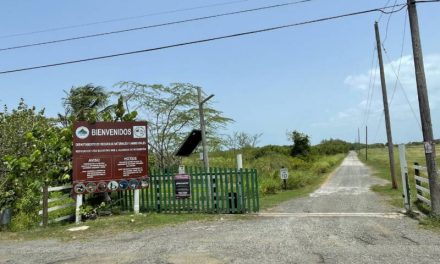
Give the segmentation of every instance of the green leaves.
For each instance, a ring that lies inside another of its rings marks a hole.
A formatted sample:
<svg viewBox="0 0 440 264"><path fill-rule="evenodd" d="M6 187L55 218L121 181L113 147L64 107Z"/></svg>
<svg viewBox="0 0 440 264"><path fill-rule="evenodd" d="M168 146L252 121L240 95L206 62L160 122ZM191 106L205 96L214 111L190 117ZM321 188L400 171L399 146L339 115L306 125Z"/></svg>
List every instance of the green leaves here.
<svg viewBox="0 0 440 264"><path fill-rule="evenodd" d="M2 161L0 164L0 194L13 193L13 196L9 195L0 195L0 203L7 203L13 208L15 216L19 212L27 214L26 219L37 219L38 215L39 201L41 197L40 188L45 183L57 185L70 181L71 159L72 133L69 128L60 128L58 124L51 119L44 117L44 111L35 112L35 108L29 108L22 100L18 107L10 112L5 112L0 115L0 154ZM32 221L25 221L24 226L32 225Z"/></svg>

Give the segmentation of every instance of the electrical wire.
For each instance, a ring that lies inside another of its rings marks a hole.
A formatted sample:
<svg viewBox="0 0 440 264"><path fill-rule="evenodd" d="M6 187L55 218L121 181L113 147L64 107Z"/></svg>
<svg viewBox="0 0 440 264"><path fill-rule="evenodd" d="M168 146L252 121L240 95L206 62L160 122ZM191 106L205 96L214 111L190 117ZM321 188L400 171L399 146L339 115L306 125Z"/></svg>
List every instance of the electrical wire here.
<svg viewBox="0 0 440 264"><path fill-rule="evenodd" d="M124 33L148 29L161 27L168 26L185 23L205 20L227 16L235 15L253 12L271 9L276 8L284 7L298 4L313 1L311 0L302 0L298 1L272 5L249 9L242 10L233 12L224 13L213 15L181 20L139 27L131 28L120 30L100 33L80 36L48 41L15 46L4 48L0 48L0 52L3 51L19 49L52 44L71 41L99 37L109 35Z"/></svg>
<svg viewBox="0 0 440 264"><path fill-rule="evenodd" d="M405 11L404 24L403 33L400 53L400 57L397 72L397 77L395 81L392 95L390 99L389 103L391 106L396 90L397 90L397 86L400 73L403 55L405 44L406 33L407 23L407 17L408 13L406 12ZM387 54L387 50L384 45L384 43L382 43L382 46L385 53Z"/></svg>
<svg viewBox="0 0 440 264"><path fill-rule="evenodd" d="M293 27L310 24L327 21L348 17L371 13L376 12L381 12L387 14L391 13L382 9L384 8L376 8L372 9L366 10L339 15L311 20L290 24L280 26L272 27L256 30L221 36L174 44L152 48L107 55L61 62L36 66L14 69L12 70L0 71L0 74L5 74L39 69L79 63L91 61L130 55L143 53L161 50L178 47L191 45L208 42L219 40L232 38L272 31ZM394 12L398 12L402 9L393 11ZM407 6L405 4L403 7Z"/></svg>
<svg viewBox="0 0 440 264"><path fill-rule="evenodd" d="M382 44L383 46L386 41L388 37L388 33L390 21L392 16L392 15L391 13L388 17L387 21L386 26L385 36L382 42ZM395 6L396 6L397 2L397 0L395 0L394 4L392 5ZM394 9L395 8L391 9L394 10Z"/></svg>
<svg viewBox="0 0 440 264"><path fill-rule="evenodd" d="M396 79L398 82L400 88L403 93L408 105L409 106L414 118L418 124L421 130L422 128L421 124L412 106L401 82L399 77L391 63L391 61L387 53L385 53L388 64L391 66L392 71L396 77Z"/></svg>
<svg viewBox="0 0 440 264"><path fill-rule="evenodd" d="M379 121L377 125L374 137L373 136L374 140L371 142L376 142L376 141L378 134L379 130L382 126L383 123L382 120L384 117L384 112L382 108L382 113L379 119Z"/></svg>
<svg viewBox="0 0 440 264"><path fill-rule="evenodd" d="M237 1L231 1L213 4L193 7L181 9L177 9L147 14L135 16L112 19L82 24L78 24L74 25L60 27L45 29L35 31L5 35L0 36L0 39L10 38L14 37L30 35L64 30L69 29L79 28L91 26L116 22L131 20L137 19L154 16L169 14L177 13L202 9L213 7L229 5L238 3L247 2L251 0L239 0Z"/></svg>
<svg viewBox="0 0 440 264"><path fill-rule="evenodd" d="M383 15L383 13L380 13L378 19L377 20L378 22L382 19ZM387 0L387 1L384 6L385 7L389 5L389 2L392 0Z"/></svg>
<svg viewBox="0 0 440 264"><path fill-rule="evenodd" d="M365 107L363 119L362 118L363 122L361 125L362 128L365 124L366 126L367 115L370 97L371 89L373 74L373 70L370 70L370 74L367 94L367 97L365 101ZM376 50L376 46L374 43L373 48L371 63L370 69L376 69L376 65L375 64L376 60L375 59Z"/></svg>
<svg viewBox="0 0 440 264"><path fill-rule="evenodd" d="M373 99L374 91L375 91L374 89L376 86L376 82L378 78L379 66L378 60L376 60L376 65L374 69L374 73L373 80L371 87L371 92L369 100L368 108L366 116L365 125L369 124L368 123L369 117L371 112L371 108Z"/></svg>

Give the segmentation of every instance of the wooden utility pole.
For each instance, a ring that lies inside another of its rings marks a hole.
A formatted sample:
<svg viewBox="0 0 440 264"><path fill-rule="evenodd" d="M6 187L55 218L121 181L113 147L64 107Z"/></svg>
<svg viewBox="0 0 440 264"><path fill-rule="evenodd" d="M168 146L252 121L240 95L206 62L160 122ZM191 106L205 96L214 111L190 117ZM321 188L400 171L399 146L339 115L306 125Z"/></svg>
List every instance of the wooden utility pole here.
<svg viewBox="0 0 440 264"><path fill-rule="evenodd" d="M365 142L365 146L366 144L365 149L365 157L367 161L368 159L368 128L366 125L365 131L366 129Z"/></svg>
<svg viewBox="0 0 440 264"><path fill-rule="evenodd" d="M407 0L409 20L411 32L414 64L415 70L419 105L423 136L427 169L429 179L429 183L431 200L432 214L440 216L440 187L438 177L436 161L436 154L431 120L430 111L424 67L422 50L420 38L417 12L415 0Z"/></svg>
<svg viewBox="0 0 440 264"><path fill-rule="evenodd" d="M198 97L198 105L199 109L200 125L201 129L202 139L203 157L204 167L206 171L209 171L209 162L207 145L206 136L206 127L204 115L203 104L211 98L214 96L212 95L210 96L204 100L202 100L202 92L200 87L197 87Z"/></svg>
<svg viewBox="0 0 440 264"><path fill-rule="evenodd" d="M358 127L358 136L357 141L358 145L357 143L358 147L357 148L358 156L360 153L359 152L361 147L360 146L360 130Z"/></svg>
<svg viewBox="0 0 440 264"><path fill-rule="evenodd" d="M394 153L394 149L391 130L390 116L389 111L387 95L385 76L383 61L382 54L382 50L379 29L378 24L376 21L374 25L376 37L377 47L378 56L380 69L381 84L383 99L384 110L386 130L387 136L388 147L389 157L390 170L392 186L393 189L397 189L397 184L395 172Z"/></svg>

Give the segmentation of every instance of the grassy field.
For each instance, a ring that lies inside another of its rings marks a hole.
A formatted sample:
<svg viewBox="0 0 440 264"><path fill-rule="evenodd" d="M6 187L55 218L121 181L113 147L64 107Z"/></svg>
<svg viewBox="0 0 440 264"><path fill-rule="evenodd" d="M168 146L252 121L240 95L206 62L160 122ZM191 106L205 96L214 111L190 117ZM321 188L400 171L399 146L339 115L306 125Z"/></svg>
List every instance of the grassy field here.
<svg viewBox="0 0 440 264"><path fill-rule="evenodd" d="M388 148L376 148L368 150L368 160L365 160L365 149L361 150L360 153L359 158L373 169L376 176L387 180L390 182L383 186L373 186L372 190L384 196L392 205L403 209L402 186L402 182L398 148L394 147L394 157L396 168L396 174L398 186L397 190L391 188L391 181L388 157ZM425 159L423 145L417 145L415 146L406 146L406 157L408 165L408 171L410 190L410 195L413 209L417 209L425 213L429 212L429 208L419 203L416 203L416 192L414 176L414 163L416 162L425 167ZM436 218L430 217L421 221L421 224L440 230L440 220ZM440 148L437 148L437 152L440 151ZM439 162L440 158L436 161Z"/></svg>
<svg viewBox="0 0 440 264"><path fill-rule="evenodd" d="M15 232L0 232L0 240L23 240L46 239L57 239L63 241L74 239L84 240L102 237L108 237L114 234L125 232L141 231L150 228L174 225L191 221L217 221L222 219L220 218L231 219L239 217L235 215L228 216L209 214L162 214L152 213L148 214L138 214L140 215L127 214L117 215L109 217L103 217L83 223L83 225L89 226L88 230L71 232L66 230L78 226L74 223L68 224L64 224L52 225L46 228L37 228L30 230Z"/></svg>

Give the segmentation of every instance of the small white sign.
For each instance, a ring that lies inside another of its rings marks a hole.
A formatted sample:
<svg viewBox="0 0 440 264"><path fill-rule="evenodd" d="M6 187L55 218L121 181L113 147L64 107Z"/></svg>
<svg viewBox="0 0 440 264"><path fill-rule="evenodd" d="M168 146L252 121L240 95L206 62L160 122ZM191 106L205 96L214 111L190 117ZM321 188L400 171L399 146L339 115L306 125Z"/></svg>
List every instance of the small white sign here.
<svg viewBox="0 0 440 264"><path fill-rule="evenodd" d="M185 166L184 165L180 165L179 167L178 174L185 174Z"/></svg>
<svg viewBox="0 0 440 264"><path fill-rule="evenodd" d="M288 179L288 170L287 168L284 168L280 169L280 175L281 179L286 180Z"/></svg>
<svg viewBox="0 0 440 264"><path fill-rule="evenodd" d="M424 142L425 153L428 154L432 153L433 149L432 143L430 142Z"/></svg>

